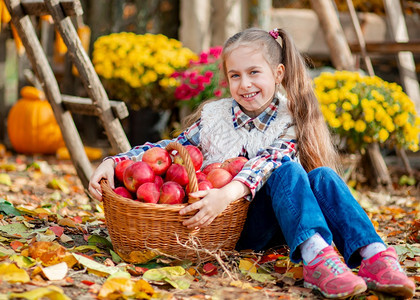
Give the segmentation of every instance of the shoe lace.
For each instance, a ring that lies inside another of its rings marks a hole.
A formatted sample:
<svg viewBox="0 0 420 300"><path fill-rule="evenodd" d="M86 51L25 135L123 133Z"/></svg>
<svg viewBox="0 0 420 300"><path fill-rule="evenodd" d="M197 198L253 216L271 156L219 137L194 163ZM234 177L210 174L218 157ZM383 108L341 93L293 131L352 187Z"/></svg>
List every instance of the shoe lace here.
<svg viewBox="0 0 420 300"><path fill-rule="evenodd" d="M333 256L327 259L326 258L324 265L328 267L327 268L331 269L332 272L337 275L344 273L347 268L338 256Z"/></svg>

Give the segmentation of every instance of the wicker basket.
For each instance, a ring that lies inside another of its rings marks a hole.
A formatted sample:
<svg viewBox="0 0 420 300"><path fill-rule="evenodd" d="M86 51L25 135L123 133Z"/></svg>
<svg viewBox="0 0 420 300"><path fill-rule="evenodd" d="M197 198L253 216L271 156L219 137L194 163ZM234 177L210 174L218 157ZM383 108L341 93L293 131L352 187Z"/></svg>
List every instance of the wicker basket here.
<svg viewBox="0 0 420 300"><path fill-rule="evenodd" d="M147 260L151 249L158 250L158 253L163 253L182 259L188 259L192 261L205 261L212 258L206 251L196 251L197 245L188 248L184 245L191 245L191 241L198 242L199 249L233 251L244 225L249 204L245 199L239 199L233 202L208 226L201 229L189 229L181 223L195 214L195 212L180 216L179 211L189 204L175 205L145 203L128 199L114 193L106 180L102 180L101 184L106 222L110 237L115 250L126 262L139 263L142 259ZM166 148L169 152L176 149L184 160L189 177L189 192L197 191L197 181L192 163L187 150L180 143L171 143ZM188 204L198 200L189 197Z"/></svg>

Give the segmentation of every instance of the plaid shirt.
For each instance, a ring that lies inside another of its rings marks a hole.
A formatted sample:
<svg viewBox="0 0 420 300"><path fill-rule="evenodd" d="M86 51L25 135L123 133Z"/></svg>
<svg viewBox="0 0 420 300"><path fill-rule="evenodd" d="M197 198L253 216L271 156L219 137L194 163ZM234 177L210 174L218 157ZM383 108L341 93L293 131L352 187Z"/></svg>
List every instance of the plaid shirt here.
<svg viewBox="0 0 420 300"><path fill-rule="evenodd" d="M243 149L237 156L244 156L250 159L242 170L235 176L234 180L238 180L248 186L251 192L249 199L252 199L257 191L262 187L274 170L280 166L284 161L297 161L297 152L296 141L293 133L288 130L294 126L290 123L285 126L281 136L278 137L273 144L266 148L262 148L255 157L248 157L247 149ZM129 151L112 157L116 163L127 159L140 160L144 151L153 147L159 147L163 148L171 142L174 141L184 145L193 145L198 146L200 142L201 119L199 119L176 138L172 140L162 140L156 143L147 143L143 145L134 147ZM269 107L256 118L251 118L243 112L237 102L233 100L232 111L232 117L234 128L237 129L243 127L248 130L259 130L263 132L268 128L270 124L277 116L277 110L280 101L275 97Z"/></svg>

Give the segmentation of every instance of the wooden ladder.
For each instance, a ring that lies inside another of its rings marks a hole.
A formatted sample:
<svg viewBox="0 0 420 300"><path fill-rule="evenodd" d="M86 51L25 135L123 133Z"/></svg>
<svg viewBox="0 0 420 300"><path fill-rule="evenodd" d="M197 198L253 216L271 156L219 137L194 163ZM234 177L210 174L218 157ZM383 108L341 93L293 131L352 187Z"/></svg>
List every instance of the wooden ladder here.
<svg viewBox="0 0 420 300"><path fill-rule="evenodd" d="M11 15L13 24L16 28L21 39L36 76L54 112L55 117L60 128L65 142L78 175L84 187L87 188L92 172L92 166L86 154L78 131L73 120L71 112L97 116L101 121L108 139L114 151L123 152L130 150L130 145L119 120L129 115L125 103L118 101L110 101L100 80L79 38L70 17L78 17L84 14L79 0L4 0ZM58 84L46 55L42 47L30 17L43 15L51 15L55 25L68 49L69 56L76 67L83 85L87 92L89 98L83 98L61 94Z"/></svg>

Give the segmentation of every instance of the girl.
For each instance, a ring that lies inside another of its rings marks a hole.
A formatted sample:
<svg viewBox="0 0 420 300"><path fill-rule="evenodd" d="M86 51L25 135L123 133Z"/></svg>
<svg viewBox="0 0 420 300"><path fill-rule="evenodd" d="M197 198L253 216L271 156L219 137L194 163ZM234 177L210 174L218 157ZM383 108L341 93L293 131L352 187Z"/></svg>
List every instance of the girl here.
<svg viewBox="0 0 420 300"><path fill-rule="evenodd" d="M407 298L413 297L415 286L400 267L395 250L386 246L377 234L366 214L351 194L346 185L334 170L336 166L336 153L330 139L328 130L320 112L304 62L290 38L285 31L276 29L269 32L257 29L248 29L229 38L224 46L222 55L224 72L228 81L232 98L207 103L198 110L199 118L175 140L183 145L192 144L200 147L204 155L206 165L237 156L246 156L249 160L239 174L223 188L197 192L193 195L202 199L180 210L180 215L199 210L194 216L183 223L190 228L207 226L234 200L245 196L252 201L242 235L237 245L237 249L263 250L273 243L278 243L284 239L290 248L290 257L293 262L304 261L304 285L320 291L324 296L331 298L349 297L362 292L369 288ZM99 180L106 177L113 188L114 167L117 162L127 159L139 160L145 150L151 147L164 147L171 141L165 140L155 144L148 143L135 147L130 151L105 160L92 175L89 190L95 198L101 199ZM331 245L332 241L345 259L345 265ZM361 264L358 276L349 270ZM279 92L281 85L286 92L286 97Z"/></svg>

